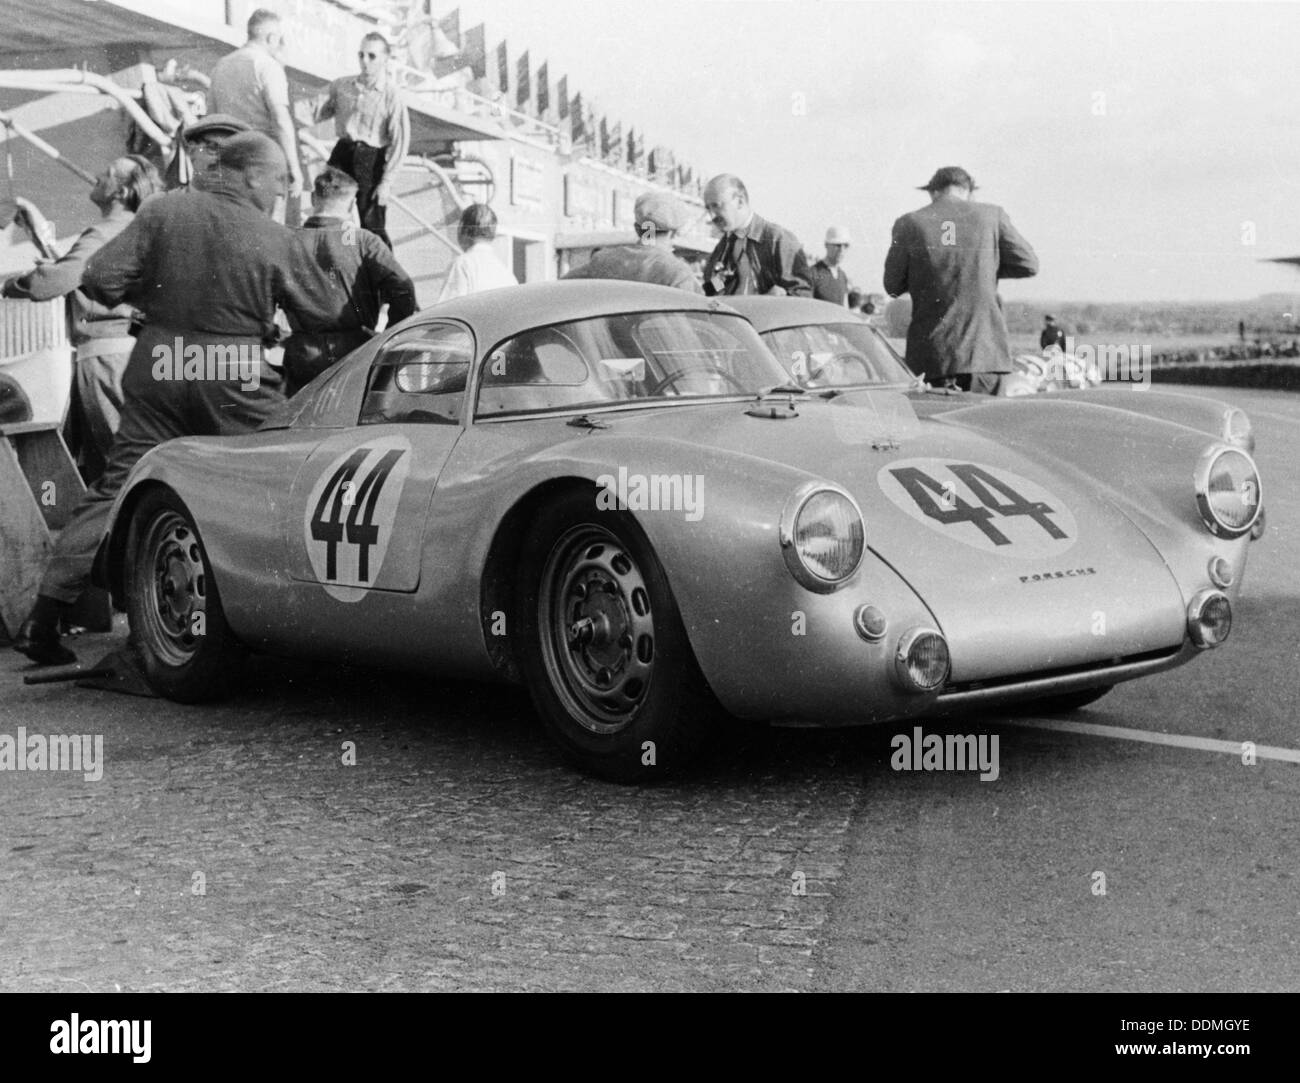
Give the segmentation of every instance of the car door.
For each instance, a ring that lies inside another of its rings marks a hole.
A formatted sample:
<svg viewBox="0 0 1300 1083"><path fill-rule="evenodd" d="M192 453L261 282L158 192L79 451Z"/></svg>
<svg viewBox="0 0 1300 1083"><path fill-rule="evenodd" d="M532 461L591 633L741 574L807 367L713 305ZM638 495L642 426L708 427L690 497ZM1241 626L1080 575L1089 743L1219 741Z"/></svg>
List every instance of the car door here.
<svg viewBox="0 0 1300 1083"><path fill-rule="evenodd" d="M337 602L357 603L373 592L413 592L419 586L421 545L433 493L442 470L463 429L462 414L474 347L473 336L465 324L441 321L404 330L383 345L373 360L357 424L326 437L311 451L293 482L281 529L289 575L295 580L320 585L324 596Z"/></svg>

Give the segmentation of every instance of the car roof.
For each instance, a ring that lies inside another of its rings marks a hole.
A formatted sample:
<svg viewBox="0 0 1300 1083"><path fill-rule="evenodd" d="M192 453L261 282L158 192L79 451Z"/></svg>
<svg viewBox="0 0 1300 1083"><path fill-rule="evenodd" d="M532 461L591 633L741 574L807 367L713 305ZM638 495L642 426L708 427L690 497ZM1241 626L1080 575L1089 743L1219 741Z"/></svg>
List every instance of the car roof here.
<svg viewBox="0 0 1300 1083"><path fill-rule="evenodd" d="M285 410L261 428L344 426L355 423L358 408L377 350L383 348L394 331L403 331L441 320L460 320L471 328L476 338L476 354L481 357L499 342L534 328L622 313L666 311L695 311L739 316L733 308L719 300L677 288L626 281L601 280L577 280L510 286L453 299L429 306L392 328L388 328L339 364L319 385L303 390Z"/></svg>
<svg viewBox="0 0 1300 1083"><path fill-rule="evenodd" d="M728 297L727 304L749 320L760 333L788 327L837 323L866 322L862 317L841 305L807 298L753 295Z"/></svg>
<svg viewBox="0 0 1300 1083"><path fill-rule="evenodd" d="M620 280L574 280L510 286L444 301L423 309L402 326L411 326L441 318L462 320L474 329L481 348L535 327L586 319L622 312L686 310L735 314L734 309L720 300L677 288Z"/></svg>

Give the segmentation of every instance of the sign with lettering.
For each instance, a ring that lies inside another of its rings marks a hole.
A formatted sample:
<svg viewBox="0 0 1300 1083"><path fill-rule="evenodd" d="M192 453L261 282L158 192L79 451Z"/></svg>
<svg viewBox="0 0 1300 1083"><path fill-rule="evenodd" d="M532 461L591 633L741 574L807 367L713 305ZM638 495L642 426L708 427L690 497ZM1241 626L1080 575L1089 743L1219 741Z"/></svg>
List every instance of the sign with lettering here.
<svg viewBox="0 0 1300 1083"><path fill-rule="evenodd" d="M511 205L534 210L540 209L544 203L544 183L545 175L543 167L539 164L519 155L514 155L511 159Z"/></svg>
<svg viewBox="0 0 1300 1083"><path fill-rule="evenodd" d="M564 176L564 212L566 216L596 219L602 218L601 209L600 190L594 181L571 172Z"/></svg>

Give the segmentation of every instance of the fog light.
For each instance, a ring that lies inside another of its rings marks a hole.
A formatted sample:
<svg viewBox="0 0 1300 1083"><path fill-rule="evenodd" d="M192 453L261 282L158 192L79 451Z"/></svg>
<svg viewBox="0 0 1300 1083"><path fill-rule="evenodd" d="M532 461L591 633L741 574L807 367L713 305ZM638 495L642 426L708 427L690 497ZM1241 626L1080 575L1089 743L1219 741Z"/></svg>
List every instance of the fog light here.
<svg viewBox="0 0 1300 1083"><path fill-rule="evenodd" d="M916 692L930 692L938 688L947 678L950 666L950 658L947 644L942 634L930 629L912 629L900 639L895 658L895 671L898 681L905 690Z"/></svg>
<svg viewBox="0 0 1300 1083"><path fill-rule="evenodd" d="M1216 590L1206 590L1197 594L1188 606L1188 632L1193 642L1198 648L1205 649L1216 647L1224 642L1230 633L1232 620L1230 603L1227 596Z"/></svg>
<svg viewBox="0 0 1300 1083"><path fill-rule="evenodd" d="M1208 573L1211 580L1217 587L1227 588L1231 586L1234 580L1234 574L1230 562L1222 556L1215 556L1209 561Z"/></svg>
<svg viewBox="0 0 1300 1083"><path fill-rule="evenodd" d="M854 626L859 636L868 641L878 640L884 636L887 626L887 621L883 611L872 605L863 605L856 610L854 616Z"/></svg>

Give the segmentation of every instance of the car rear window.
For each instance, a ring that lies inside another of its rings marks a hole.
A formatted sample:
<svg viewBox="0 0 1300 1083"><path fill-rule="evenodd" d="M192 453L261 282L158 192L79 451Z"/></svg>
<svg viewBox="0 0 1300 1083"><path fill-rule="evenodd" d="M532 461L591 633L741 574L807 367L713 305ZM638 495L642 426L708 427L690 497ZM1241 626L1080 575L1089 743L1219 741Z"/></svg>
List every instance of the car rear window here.
<svg viewBox="0 0 1300 1083"><path fill-rule="evenodd" d="M473 357L474 343L468 329L458 324L433 324L413 328L396 336L382 347L374 360L359 421L360 425L400 422L455 424L461 420L466 387Z"/></svg>

